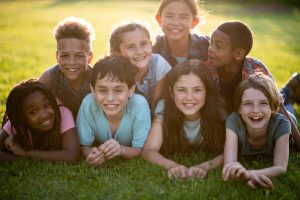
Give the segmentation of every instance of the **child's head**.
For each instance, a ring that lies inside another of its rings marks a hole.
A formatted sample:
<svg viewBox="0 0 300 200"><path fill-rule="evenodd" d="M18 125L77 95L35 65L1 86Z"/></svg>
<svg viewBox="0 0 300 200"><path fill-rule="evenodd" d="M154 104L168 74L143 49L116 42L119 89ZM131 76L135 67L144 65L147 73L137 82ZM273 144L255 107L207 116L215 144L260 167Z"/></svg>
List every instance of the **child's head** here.
<svg viewBox="0 0 300 200"><path fill-rule="evenodd" d="M183 123L185 120L190 121L201 120L201 133L205 140L204 146L211 147L217 149L222 146L224 125L220 116L220 111L218 101L218 94L210 73L205 65L199 60L188 60L179 64L172 69L167 76L167 84L169 91L165 96L164 125L164 133L166 138L173 138L171 142L167 142L171 147L173 142L178 144L178 141L182 141L180 134L183 127ZM168 145L164 147L168 149ZM184 146L184 143L180 144Z"/></svg>
<svg viewBox="0 0 300 200"><path fill-rule="evenodd" d="M121 115L128 101L128 98L133 94L134 90L134 86L135 82L133 72L133 67L130 61L126 58L122 56L107 56L97 61L93 67L91 79L91 90L100 108L104 111L107 116L115 117Z"/></svg>
<svg viewBox="0 0 300 200"><path fill-rule="evenodd" d="M150 38L150 34L148 30L145 26L140 23L132 22L128 22L130 23L125 23L120 25L116 28L113 31L110 38L110 51L112 55L121 55L127 57L137 69L141 69L147 67L150 61L152 53L152 47Z"/></svg>
<svg viewBox="0 0 300 200"><path fill-rule="evenodd" d="M280 105L281 97L274 81L269 77L261 73L251 75L246 79L242 81L236 89L234 98L235 102L234 109L241 115L243 119L247 124L251 122L262 122L262 121L267 123L271 116L271 114L277 112Z"/></svg>
<svg viewBox="0 0 300 200"><path fill-rule="evenodd" d="M59 131L60 121L60 112L54 96L49 88L44 85L36 80L31 79L26 81L22 82L13 88L9 95L7 99L6 106L6 115L11 122L12 126L16 129L17 134L16 137L18 141L23 146L28 149L34 147L39 146L37 137L38 138L44 137L45 143L43 143L45 148L47 148L53 145L52 147L59 145L60 139Z"/></svg>
<svg viewBox="0 0 300 200"><path fill-rule="evenodd" d="M199 18L197 17L198 11L198 6L196 0L161 0L159 7L156 14L156 19L160 26L161 26L162 30L168 38L170 40L178 40L187 37L191 29L195 27L199 22Z"/></svg>
<svg viewBox="0 0 300 200"><path fill-rule="evenodd" d="M210 63L215 67L220 67L224 66L229 65L233 62L239 62L243 61L246 56L247 56L251 49L253 44L253 40L251 31L247 25L241 22L237 21L228 21L230 22L225 22L219 25L213 33L212 33L210 46L209 47L208 54Z"/></svg>
<svg viewBox="0 0 300 200"><path fill-rule="evenodd" d="M68 79L73 81L79 79L81 74L86 70L87 66L91 61L93 57L92 50L92 41L94 38L94 31L90 23L83 19L72 17L68 17L58 23L53 32L54 37L57 41L57 45L56 58L62 72Z"/></svg>

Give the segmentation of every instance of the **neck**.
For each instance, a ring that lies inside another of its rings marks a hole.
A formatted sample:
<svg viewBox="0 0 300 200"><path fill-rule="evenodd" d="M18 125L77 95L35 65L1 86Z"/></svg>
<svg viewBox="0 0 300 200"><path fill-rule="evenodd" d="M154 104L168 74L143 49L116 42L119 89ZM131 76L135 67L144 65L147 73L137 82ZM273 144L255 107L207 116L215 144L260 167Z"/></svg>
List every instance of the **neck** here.
<svg viewBox="0 0 300 200"><path fill-rule="evenodd" d="M252 130L247 128L247 137L250 144L253 149L260 149L265 143L268 137L268 126L266 126L261 129L257 130Z"/></svg>
<svg viewBox="0 0 300 200"><path fill-rule="evenodd" d="M229 65L223 66L218 68L218 73L221 80L225 82L228 82L234 79L234 78L239 72L243 66L243 61L238 61L240 62L235 62Z"/></svg>
<svg viewBox="0 0 300 200"><path fill-rule="evenodd" d="M172 56L175 57L187 57L188 55L190 45L189 36L186 37L179 40L169 40L168 38L168 43L171 53ZM178 48L179 47L181 48Z"/></svg>
<svg viewBox="0 0 300 200"><path fill-rule="evenodd" d="M81 87L85 80L85 77L83 73L78 79L74 80L68 80L69 83L71 87L75 90L79 90Z"/></svg>

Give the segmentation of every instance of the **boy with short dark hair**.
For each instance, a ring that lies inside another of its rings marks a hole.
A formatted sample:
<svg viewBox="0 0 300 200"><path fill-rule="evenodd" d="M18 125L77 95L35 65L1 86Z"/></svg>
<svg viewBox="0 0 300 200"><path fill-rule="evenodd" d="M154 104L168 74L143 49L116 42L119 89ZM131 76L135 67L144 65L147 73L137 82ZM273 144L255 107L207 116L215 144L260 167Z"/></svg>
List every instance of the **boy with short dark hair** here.
<svg viewBox="0 0 300 200"><path fill-rule="evenodd" d="M230 22L225 22L218 26L211 36L211 40L208 51L208 62L210 66L216 69L215 78L219 88L219 92L226 102L229 112L233 112L234 94L235 90L241 81L243 79L247 78L251 74L260 72L272 78L271 74L265 66L261 62L254 58L246 56L252 50L253 40L251 31L247 25L238 21L228 21ZM291 118L291 114L287 112L287 111L283 105L281 107L281 111L290 121L292 129L292 135L295 142L296 148L300 150L300 135L294 122Z"/></svg>
<svg viewBox="0 0 300 200"><path fill-rule="evenodd" d="M90 87L89 89L91 68L89 65L91 62L93 57L92 48L92 41L94 38L94 31L90 23L83 19L74 17L68 17L58 23L53 32L54 37L57 42L57 47L56 54L57 64L49 68L43 73L39 79L39 81L47 85L52 91L56 97L59 103L61 103L68 107L72 112L74 118L76 118L78 110L83 98L90 92Z"/></svg>
<svg viewBox="0 0 300 200"><path fill-rule="evenodd" d="M229 107L229 111L232 111L233 107L233 96L235 89L242 79L243 79L254 73L261 72L266 75L272 77L270 73L263 63L254 58L247 56L251 49L252 49L253 41L251 30L244 23L236 21L231 22L225 22L218 26L216 30L212 34L210 43L208 51L208 62L210 66L214 67L217 71L215 78L216 78L219 88L220 93L224 98Z"/></svg>
<svg viewBox="0 0 300 200"><path fill-rule="evenodd" d="M85 97L79 109L77 120L77 127L84 157L89 165L94 166L100 165L106 161L115 157L120 156L128 159L140 155L149 131L151 123L150 109L146 99L142 96L138 94L134 94L135 86L135 80L133 74L133 67L131 63L127 58L119 56L107 56L97 62L93 67L90 86L92 93ZM93 147L95 143L101 146Z"/></svg>

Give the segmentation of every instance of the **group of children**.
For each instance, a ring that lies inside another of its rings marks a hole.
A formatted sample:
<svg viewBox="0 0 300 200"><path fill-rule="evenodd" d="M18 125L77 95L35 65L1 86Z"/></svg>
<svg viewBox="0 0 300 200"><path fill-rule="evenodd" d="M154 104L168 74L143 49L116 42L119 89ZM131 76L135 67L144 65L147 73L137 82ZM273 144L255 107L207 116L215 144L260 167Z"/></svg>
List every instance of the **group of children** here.
<svg viewBox="0 0 300 200"><path fill-rule="evenodd" d="M32 79L22 82L13 88L8 97L0 135L0 160L13 160L25 157L32 157L56 162L61 161L76 162L81 152L90 166L98 166L117 156L127 159L141 155L144 159L162 166L171 178L206 178L208 171L223 165L222 176L223 180L234 179L244 180L252 188L260 187L273 188L271 177L278 176L286 171L289 157L289 140L293 123L284 115L278 112L282 102L282 98L269 71L260 61L247 56L251 49L253 41L251 31L243 22L225 22L218 26L210 38L190 33L198 23L196 0L162 0L157 11L156 19L165 35L156 37L156 43L152 46L149 32L142 24L135 22L120 25L112 33L110 39L110 55L99 59L91 68L93 31L90 24L82 19L70 17L59 22L54 31L54 36L57 42L56 58L58 64L46 70L37 81ZM215 152L217 156L208 161L190 166L186 166L169 159L168 155L177 152L184 152L201 151ZM256 170L245 169L238 161L238 155L255 155L265 153L274 155L273 167ZM287 95L286 100L299 96L298 90L292 90L287 86L283 90ZM293 134L296 146L299 138ZM298 78L289 82L297 82Z"/></svg>

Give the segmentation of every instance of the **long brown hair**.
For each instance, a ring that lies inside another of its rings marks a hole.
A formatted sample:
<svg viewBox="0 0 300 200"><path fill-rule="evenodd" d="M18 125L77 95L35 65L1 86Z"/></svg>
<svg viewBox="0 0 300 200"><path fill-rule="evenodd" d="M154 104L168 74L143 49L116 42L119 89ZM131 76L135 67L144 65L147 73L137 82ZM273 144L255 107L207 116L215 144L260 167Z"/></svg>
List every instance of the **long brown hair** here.
<svg viewBox="0 0 300 200"><path fill-rule="evenodd" d="M167 92L164 97L165 103L163 122L163 143L161 151L164 153L183 152L187 152L190 148L188 148L188 143L182 133L184 121L184 115L176 106L172 94L174 86L178 79L183 75L194 74L200 78L204 84L206 89L206 93L205 102L200 111L200 119L201 127L200 131L204 139L200 147L203 149L215 151L222 151L223 149L225 137L225 121L227 116L221 100L218 95L216 87L208 70L200 60L188 60L179 64L172 69L167 76L167 85L170 92Z"/></svg>
<svg viewBox="0 0 300 200"><path fill-rule="evenodd" d="M36 149L41 149L45 150L50 149L56 149L60 148L61 144L61 137L60 126L61 118L60 111L54 96L49 88L43 84L34 79L30 79L20 83L12 89L7 99L6 105L6 109L5 113L3 117L2 127L9 120L10 120L12 127L16 130L16 134L14 134L14 138L25 150ZM54 126L51 130L44 134L36 133L32 128L28 126L22 112L20 112L22 109L22 103L26 96L37 91L42 92L48 99L51 105L54 110L55 114Z"/></svg>

